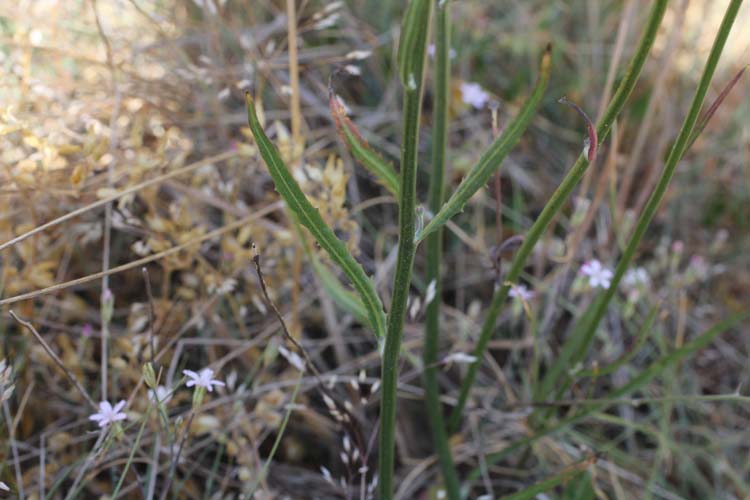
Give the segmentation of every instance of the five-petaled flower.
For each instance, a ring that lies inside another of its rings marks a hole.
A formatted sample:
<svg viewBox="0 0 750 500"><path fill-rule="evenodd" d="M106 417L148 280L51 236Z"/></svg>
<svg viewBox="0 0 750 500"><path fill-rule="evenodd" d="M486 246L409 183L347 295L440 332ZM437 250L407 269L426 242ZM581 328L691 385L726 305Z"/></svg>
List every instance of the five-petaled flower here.
<svg viewBox="0 0 750 500"><path fill-rule="evenodd" d="M490 98L489 94L484 90L482 88L480 84L471 82L462 82L460 88L461 94L461 98L463 102L472 106L477 109L484 107L488 102Z"/></svg>
<svg viewBox="0 0 750 500"><path fill-rule="evenodd" d="M622 281L622 285L627 288L634 289L642 286L646 286L650 283L650 278L648 273L646 269L642 267L637 267L628 270L625 274Z"/></svg>
<svg viewBox="0 0 750 500"><path fill-rule="evenodd" d="M584 275L588 277L590 286L594 288L598 287L605 288L609 288L613 274L611 270L603 266L599 260L594 259L587 262L581 267L580 272Z"/></svg>
<svg viewBox="0 0 750 500"><path fill-rule="evenodd" d="M190 387L194 386L208 390L208 392L213 392L213 385L220 386L225 386L225 383L213 378L214 374L213 370L209 368L204 368L197 373L190 370L183 370L183 374L187 376L190 380L186 381L186 386Z"/></svg>
<svg viewBox="0 0 750 500"><path fill-rule="evenodd" d="M509 293L508 293L510 297L518 299L522 301L530 301L535 295L534 291L530 290L524 285L517 285L510 288Z"/></svg>
<svg viewBox="0 0 750 500"><path fill-rule="evenodd" d="M148 396L149 400L153 402L156 398L157 403L158 402L166 405L172 397L172 391L168 388L164 386L160 385L154 390L150 389L148 392Z"/></svg>
<svg viewBox="0 0 750 500"><path fill-rule="evenodd" d="M101 401L99 404L99 412L94 414L89 417L89 420L98 422L99 427L103 428L118 421L125 420L127 416L122 410L124 409L126 402L121 399L114 407L107 401Z"/></svg>

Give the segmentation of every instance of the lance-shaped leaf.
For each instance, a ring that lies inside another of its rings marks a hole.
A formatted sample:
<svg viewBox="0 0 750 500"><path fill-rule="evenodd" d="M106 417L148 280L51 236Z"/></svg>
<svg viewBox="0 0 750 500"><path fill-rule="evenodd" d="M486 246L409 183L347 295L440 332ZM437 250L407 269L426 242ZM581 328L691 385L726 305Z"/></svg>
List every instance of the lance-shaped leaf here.
<svg viewBox="0 0 750 500"><path fill-rule="evenodd" d="M429 234L444 224L455 215L460 212L468 201L479 189L485 185L489 178L500 166L503 160L519 140L522 134L528 126L540 102L550 78L551 56L551 46L548 45L541 60L539 76L535 88L517 116L511 123L503 134L497 139L493 143L467 175L450 198L425 228L417 236L417 240L421 241Z"/></svg>
<svg viewBox="0 0 750 500"><path fill-rule="evenodd" d="M373 283L359 264L348 251L343 243L326 224L319 212L308 200L284 163L277 149L266 135L258 119L252 97L246 92L246 100L249 124L260 153L267 166L277 190L294 215L301 224L308 229L320 246L327 251L331 258L343 271L351 281L367 311L368 318L378 337L383 336L385 331L385 316L382 303L378 296Z"/></svg>
<svg viewBox="0 0 750 500"><path fill-rule="evenodd" d="M399 196L400 182L394 167L371 148L361 135L356 127L346 114L345 110L329 83L329 105L334 122L341 138L348 146L352 155L369 171L373 174L380 183L392 194L397 197Z"/></svg>

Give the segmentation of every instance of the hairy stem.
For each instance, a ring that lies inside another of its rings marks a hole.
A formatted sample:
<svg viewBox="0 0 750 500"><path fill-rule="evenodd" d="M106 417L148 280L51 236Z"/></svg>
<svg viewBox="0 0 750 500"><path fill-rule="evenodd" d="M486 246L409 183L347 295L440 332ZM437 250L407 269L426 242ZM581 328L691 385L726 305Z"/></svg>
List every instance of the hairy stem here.
<svg viewBox="0 0 750 500"><path fill-rule="evenodd" d="M398 377L398 364L415 250L415 229L416 183L419 130L427 37L433 0L412 0L407 8L399 46L399 70L404 89L403 106L403 127L401 167L400 179L401 183L399 211L399 235L397 261L393 285L393 296L387 320L386 334L382 357L379 459L379 493L381 500L391 499L393 494L393 480L395 449L395 424Z"/></svg>

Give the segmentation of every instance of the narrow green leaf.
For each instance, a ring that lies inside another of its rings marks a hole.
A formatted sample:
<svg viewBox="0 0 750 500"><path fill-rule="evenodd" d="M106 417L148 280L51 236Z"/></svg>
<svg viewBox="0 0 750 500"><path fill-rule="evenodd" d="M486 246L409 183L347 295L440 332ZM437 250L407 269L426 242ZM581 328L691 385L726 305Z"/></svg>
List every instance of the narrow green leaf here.
<svg viewBox="0 0 750 500"><path fill-rule="evenodd" d="M425 405L435 446L442 472L442 480L448 500L460 500L460 480L452 455L450 443L446 429L440 393L438 361L440 336L443 257L443 228L439 228L426 239L426 268L425 281L433 287L433 297L427 304L425 318L425 333L423 350L425 401ZM438 3L435 18L435 36L434 103L432 137L432 167L429 180L428 208L434 213L438 212L445 200L445 171L448 142L448 128L449 114L451 23L450 25L451 0L444 0Z"/></svg>
<svg viewBox="0 0 750 500"><path fill-rule="evenodd" d="M586 356L593 341L597 328L605 313L636 253L638 247L665 194L679 162L685 153L709 87L722 52L743 0L732 0L726 11L724 18L715 38L712 48L689 110L684 120L679 134L668 155L664 169L637 223L634 231L615 270L609 288L594 299L587 309L572 336L567 340L555 362L546 375L542 385L545 391L537 396L541 398L547 397L553 389L560 395L569 385L560 380L561 375L568 366L574 366Z"/></svg>
<svg viewBox="0 0 750 500"><path fill-rule="evenodd" d="M637 335L633 347L621 357L608 365L594 369L577 372L575 375L577 378L590 377L600 377L609 375L613 373L618 369L626 364L636 356L649 338L649 334L659 311L659 305L653 306Z"/></svg>
<svg viewBox="0 0 750 500"><path fill-rule="evenodd" d="M368 318L378 337L385 336L385 316L382 303L378 296L373 283L365 273L361 266L348 251L343 243L326 224L319 212L311 204L285 165L278 151L266 135L258 119L252 97L247 93L246 98L249 125L259 149L260 153L266 164L277 190L289 208L301 224L308 229L320 246L327 251L331 258L343 271L351 281L367 311Z"/></svg>
<svg viewBox="0 0 750 500"><path fill-rule="evenodd" d="M508 457L512 454L542 438L551 435L576 423L593 414L619 403L621 398L642 387L669 367L686 359L712 342L716 337L750 318L750 312L743 312L732 316L714 325L694 339L681 347L661 357L625 384L611 391L601 403L594 404L556 422L536 431L533 435L514 442L504 449L486 457L487 466L492 465ZM469 485L479 477L481 473L480 468L475 468L468 476Z"/></svg>
<svg viewBox="0 0 750 500"><path fill-rule="evenodd" d="M320 260L316 255L310 254L310 260L314 270L323 288L328 296L342 309L346 312L354 316L359 321L369 326L375 330L368 317L367 310L357 295L344 287L337 278Z"/></svg>
<svg viewBox="0 0 750 500"><path fill-rule="evenodd" d="M528 126L537 109L549 81L551 64L551 46L548 45L541 59L540 72L535 88L517 116L510 124L502 135L496 139L490 147L473 167L446 203L418 236L418 241L422 241L426 236L444 224L451 218L462 210L470 198L485 185L489 178L501 165L503 160L518 142L521 136Z"/></svg>
<svg viewBox="0 0 750 500"><path fill-rule="evenodd" d="M338 132L342 139L348 146L353 156L383 184L394 196L398 197L400 189L400 182L397 173L392 165L375 152L363 138L354 124L347 116L345 108L340 102L334 91L331 83L329 81L329 108Z"/></svg>
<svg viewBox="0 0 750 500"><path fill-rule="evenodd" d="M571 468L540 482L533 485L517 493L503 497L502 500L529 500L537 498L537 496L559 485L567 482L580 475L585 470L576 468Z"/></svg>
<svg viewBox="0 0 750 500"><path fill-rule="evenodd" d="M426 42L429 29L429 20L431 13L433 0L410 0L406 10L400 36L397 58L399 73L402 85L409 90L415 90L421 82L426 52Z"/></svg>
<svg viewBox="0 0 750 500"><path fill-rule="evenodd" d="M346 312L353 315L357 320L375 330L375 327L370 322L367 311L362 302L356 294L344 287L340 281L318 257L311 249L306 235L295 217L294 222L294 227L299 237L303 249L312 266L321 286L322 286L326 293L338 306Z"/></svg>
<svg viewBox="0 0 750 500"><path fill-rule="evenodd" d="M586 155L581 154L578 159L550 198L532 226L528 231L521 246L517 251L512 261L504 283L494 294L480 333L479 339L473 353L478 360L482 359L490 339L495 329L495 324L508 295L511 284L516 283L525 265L535 246L551 222L559 212L590 164ZM638 79L646 59L655 40L669 0L655 0L652 4L648 19L638 46L618 87L597 127L596 133L600 143L606 140L614 121L622 110ZM475 362L469 366L460 390L458 402L453 411L448 422L449 430L455 431L461 422L462 414L477 374L479 363Z"/></svg>
<svg viewBox="0 0 750 500"><path fill-rule="evenodd" d="M360 162L368 171L372 173L381 184L392 194L397 197L399 196L400 186L398 175L393 166L367 145L361 141L349 130L345 128L344 133L346 141L354 158Z"/></svg>

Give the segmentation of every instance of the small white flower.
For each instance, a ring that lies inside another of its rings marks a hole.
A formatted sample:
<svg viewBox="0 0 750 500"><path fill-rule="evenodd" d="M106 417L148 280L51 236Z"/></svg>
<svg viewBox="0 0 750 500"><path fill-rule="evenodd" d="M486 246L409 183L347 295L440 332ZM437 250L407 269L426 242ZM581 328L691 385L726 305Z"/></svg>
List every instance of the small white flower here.
<svg viewBox="0 0 750 500"><path fill-rule="evenodd" d="M641 286L646 286L650 282L650 278L645 268L641 267L639 267L628 270L624 276L622 282L623 286L630 289L637 288Z"/></svg>
<svg viewBox="0 0 750 500"><path fill-rule="evenodd" d="M99 403L99 412L89 416L89 420L98 422L99 427L103 428L115 422L127 419L126 414L122 411L125 406L126 402L121 399L114 407L107 401L103 401Z"/></svg>
<svg viewBox="0 0 750 500"><path fill-rule="evenodd" d="M490 98L489 94L484 90L482 88L480 84L471 82L462 82L460 88L461 94L461 98L463 102L472 106L477 109L480 109L486 105Z"/></svg>
<svg viewBox="0 0 750 500"><path fill-rule="evenodd" d="M220 386L225 386L225 383L213 378L214 374L213 370L209 368L204 368L197 373L190 370L183 370L183 374L191 379L187 381L186 386L190 387L194 386L208 390L208 392L213 392L213 385Z"/></svg>
<svg viewBox="0 0 750 500"><path fill-rule="evenodd" d="M529 301L535 296L535 292L529 289L524 285L517 285L510 288L509 293L508 293L510 297L524 301Z"/></svg>
<svg viewBox="0 0 750 500"><path fill-rule="evenodd" d="M460 364L469 364L473 363L477 361L477 357L472 355L467 354L462 352L458 352L449 355L444 358L443 362L447 364L453 362Z"/></svg>
<svg viewBox="0 0 750 500"><path fill-rule="evenodd" d="M156 395L153 390L148 390L148 397L150 401L155 402L155 397L158 402L166 405L172 397L172 392L169 388L159 385L155 390Z"/></svg>
<svg viewBox="0 0 750 500"><path fill-rule="evenodd" d="M0 490L7 491L11 491L9 486L5 483L1 481L0 482Z"/></svg>
<svg viewBox="0 0 750 500"><path fill-rule="evenodd" d="M587 262L581 267L580 272L589 278L589 285L594 288L598 287L605 288L609 287L614 273L609 269L603 266L599 260L594 259Z"/></svg>

